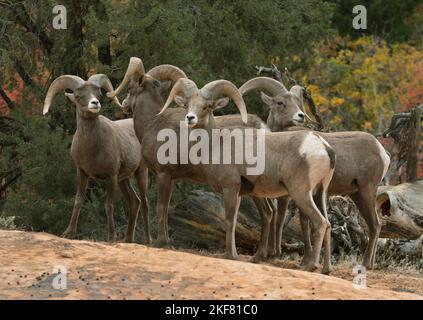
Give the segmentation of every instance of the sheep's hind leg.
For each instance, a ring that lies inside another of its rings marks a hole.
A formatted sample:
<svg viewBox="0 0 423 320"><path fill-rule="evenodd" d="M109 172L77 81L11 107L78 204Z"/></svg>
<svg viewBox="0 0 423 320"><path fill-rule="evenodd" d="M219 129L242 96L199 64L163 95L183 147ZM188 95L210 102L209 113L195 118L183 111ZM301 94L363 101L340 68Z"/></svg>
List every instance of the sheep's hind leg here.
<svg viewBox="0 0 423 320"><path fill-rule="evenodd" d="M302 267L307 271L312 271L316 270L319 266L319 261L322 245L326 232L328 225L327 221L319 210L314 202L310 191L306 194L294 191L289 193L299 209L308 217L312 224L314 230L313 235L313 244L312 257L310 261Z"/></svg>
<svg viewBox="0 0 423 320"><path fill-rule="evenodd" d="M359 192L355 194L351 195L351 197L365 220L369 231L369 241L364 255L363 266L370 270L374 268L375 259L377 248L377 242L381 228L381 224L378 218L375 207L376 190L369 188L369 190L363 189L365 188L360 188Z"/></svg>
<svg viewBox="0 0 423 320"><path fill-rule="evenodd" d="M326 202L327 204L327 194L322 186L314 198L316 204L321 212L324 216L326 220L327 224L324 241L325 245L325 251L323 267L322 272L324 274L328 274L332 271L331 258L331 225L328 218L327 209Z"/></svg>
<svg viewBox="0 0 423 320"><path fill-rule="evenodd" d="M140 193L141 205L141 213L143 217L144 228L145 236L145 242L147 245L152 243L151 231L149 221L149 211L147 198L148 180L148 170L144 166L140 166L136 173L137 180Z"/></svg>
<svg viewBox="0 0 423 320"><path fill-rule="evenodd" d="M114 224L114 204L113 204L118 183L118 179L116 175L108 178L106 182L106 203L105 208L107 216L108 234L108 242L112 242L116 241L116 236Z"/></svg>
<svg viewBox="0 0 423 320"><path fill-rule="evenodd" d="M119 182L119 185L126 202L127 202L129 211L129 215L127 231L125 239L125 242L130 243L134 242L134 237L137 219L138 214L140 207L140 202L141 202L131 184L129 178Z"/></svg>
<svg viewBox="0 0 423 320"><path fill-rule="evenodd" d="M265 198L260 198L252 197L253 200L260 214L261 219L262 223L261 234L260 242L257 251L251 261L254 262L264 261L267 257L270 226L272 220L273 212L268 206Z"/></svg>
<svg viewBox="0 0 423 320"><path fill-rule="evenodd" d="M79 214L86 195L86 191L88 184L88 176L81 170L77 168L77 192L75 198L74 206L72 214L71 219L67 228L62 235L62 237L69 238L74 238L76 235L76 231Z"/></svg>
<svg viewBox="0 0 423 320"><path fill-rule="evenodd" d="M301 265L305 265L309 263L312 258L312 246L310 236L311 234L309 220L305 214L300 211L300 222L303 236L304 246L304 255L302 261L301 260Z"/></svg>
<svg viewBox="0 0 423 320"><path fill-rule="evenodd" d="M237 254L235 238L235 232L237 217L241 199L238 191L234 191L233 189L229 188L225 188L223 191L225 211L226 225L226 252L225 257L229 259L237 259Z"/></svg>
<svg viewBox="0 0 423 320"><path fill-rule="evenodd" d="M168 214L167 215L170 200L172 193L172 181L170 176L164 173L160 173L156 175L157 189L157 208L156 206L158 225L158 234L157 245L164 246L168 244L169 240L167 224Z"/></svg>

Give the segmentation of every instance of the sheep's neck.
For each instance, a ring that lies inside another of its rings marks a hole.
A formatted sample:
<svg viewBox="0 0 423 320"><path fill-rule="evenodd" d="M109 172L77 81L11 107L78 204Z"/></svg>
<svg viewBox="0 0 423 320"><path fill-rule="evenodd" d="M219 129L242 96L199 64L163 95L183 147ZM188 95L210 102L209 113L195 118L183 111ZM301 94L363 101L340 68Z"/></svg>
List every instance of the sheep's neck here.
<svg viewBox="0 0 423 320"><path fill-rule="evenodd" d="M210 138L212 135L212 130L217 128L217 126L213 115L211 113L208 118L206 124L205 123L204 128L208 133Z"/></svg>
<svg viewBox="0 0 423 320"><path fill-rule="evenodd" d="M78 124L78 122L87 121L93 121L98 120L99 113L96 113L95 114L89 111L82 111L78 109L77 110L76 115L77 119L76 119Z"/></svg>
<svg viewBox="0 0 423 320"><path fill-rule="evenodd" d="M100 127L100 123L99 114L94 114L90 112L86 112L78 111L77 114L77 130L78 134L86 135L88 140L98 140L100 136L96 134Z"/></svg>
<svg viewBox="0 0 423 320"><path fill-rule="evenodd" d="M155 115L157 115L161 110L164 104L163 100L159 97L154 96L150 95L145 96L141 95L142 96L137 98L137 103L133 111L133 117L135 126L135 130L139 138L144 135L144 130L151 121Z"/></svg>

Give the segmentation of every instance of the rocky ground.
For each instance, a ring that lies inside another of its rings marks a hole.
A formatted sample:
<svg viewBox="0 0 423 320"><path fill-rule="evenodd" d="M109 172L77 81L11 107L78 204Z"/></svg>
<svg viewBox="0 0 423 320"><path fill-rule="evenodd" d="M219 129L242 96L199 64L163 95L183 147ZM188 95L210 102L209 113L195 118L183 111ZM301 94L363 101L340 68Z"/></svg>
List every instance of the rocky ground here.
<svg viewBox="0 0 423 320"><path fill-rule="evenodd" d="M270 262L270 264L251 264L245 256L239 261L231 261L203 255L149 247L137 244L109 244L96 242L66 240L48 234L17 231L0 231L0 299L423 299L423 280L421 274L398 274L398 272L384 275L382 271L373 271L369 272L369 289L353 289L351 269L336 266L332 277L288 268L295 267L287 262ZM54 289L52 283L57 283L58 275L53 269L58 266L65 266L67 290Z"/></svg>

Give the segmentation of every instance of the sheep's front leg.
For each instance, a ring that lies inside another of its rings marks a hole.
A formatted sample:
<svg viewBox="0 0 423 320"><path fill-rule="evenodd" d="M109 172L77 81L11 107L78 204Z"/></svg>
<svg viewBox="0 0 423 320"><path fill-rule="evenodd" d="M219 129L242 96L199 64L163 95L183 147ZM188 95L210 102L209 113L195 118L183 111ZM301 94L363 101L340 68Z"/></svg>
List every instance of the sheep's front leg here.
<svg viewBox="0 0 423 320"><path fill-rule="evenodd" d="M145 239L146 244L151 244L152 240L149 222L149 211L147 198L148 180L148 172L147 168L141 165L139 169L137 170L136 174L138 182L138 186L140 191L141 209L141 213L143 218L145 235Z"/></svg>
<svg viewBox="0 0 423 320"><path fill-rule="evenodd" d="M76 234L76 231L79 214L86 195L86 191L88 183L88 176L81 170L77 168L77 192L75 198L74 206L70 222L67 228L63 234L62 233L62 237L69 238L74 238Z"/></svg>
<svg viewBox="0 0 423 320"><path fill-rule="evenodd" d="M225 209L226 225L226 252L225 257L229 259L237 259L237 254L235 238L235 232L237 216L240 204L240 199L239 192L235 191L231 188L225 188L223 191Z"/></svg>
<svg viewBox="0 0 423 320"><path fill-rule="evenodd" d="M125 242L130 243L134 242L134 238L137 218L140 206L140 202L141 202L131 184L129 178L119 182L119 185L126 202L127 202L129 210L129 215L127 233L126 232Z"/></svg>
<svg viewBox="0 0 423 320"><path fill-rule="evenodd" d="M117 187L118 183L118 179L117 174L113 176L109 177L106 182L106 203L105 208L107 216L108 232L108 242L112 242L116 241L116 236L114 224L114 207L113 205L115 194Z"/></svg>
<svg viewBox="0 0 423 320"><path fill-rule="evenodd" d="M165 245L169 242L168 229L167 227L168 211L169 204L172 192L172 181L170 176L164 173L160 173L156 175L157 187L157 207L158 233L158 245Z"/></svg>

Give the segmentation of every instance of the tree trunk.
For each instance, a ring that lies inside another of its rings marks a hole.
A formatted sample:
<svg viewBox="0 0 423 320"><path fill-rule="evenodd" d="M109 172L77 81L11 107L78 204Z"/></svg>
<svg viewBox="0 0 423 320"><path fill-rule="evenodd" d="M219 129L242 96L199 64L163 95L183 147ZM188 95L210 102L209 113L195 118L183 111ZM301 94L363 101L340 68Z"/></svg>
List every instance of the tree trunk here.
<svg viewBox="0 0 423 320"><path fill-rule="evenodd" d="M417 179L417 173L419 149L420 142L421 124L421 120L422 112L419 108L415 108L411 110L411 116L407 132L408 139L407 152L407 178L408 182L415 182Z"/></svg>

